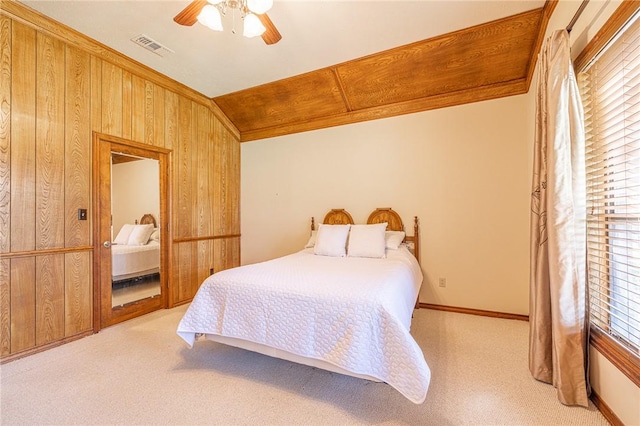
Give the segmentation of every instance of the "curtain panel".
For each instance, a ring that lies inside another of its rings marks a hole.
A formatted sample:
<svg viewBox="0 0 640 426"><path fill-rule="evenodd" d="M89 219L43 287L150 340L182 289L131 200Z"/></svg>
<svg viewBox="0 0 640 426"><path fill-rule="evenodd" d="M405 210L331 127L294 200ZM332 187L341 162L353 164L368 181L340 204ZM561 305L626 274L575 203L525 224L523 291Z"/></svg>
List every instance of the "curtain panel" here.
<svg viewBox="0 0 640 426"><path fill-rule="evenodd" d="M586 233L584 139L584 114L570 55L569 36L567 30L557 30L545 41L539 57L539 76L537 89L534 161L531 201L530 324L529 369L535 379L552 384L556 387L559 401L567 405L588 406L588 316L586 312Z"/></svg>

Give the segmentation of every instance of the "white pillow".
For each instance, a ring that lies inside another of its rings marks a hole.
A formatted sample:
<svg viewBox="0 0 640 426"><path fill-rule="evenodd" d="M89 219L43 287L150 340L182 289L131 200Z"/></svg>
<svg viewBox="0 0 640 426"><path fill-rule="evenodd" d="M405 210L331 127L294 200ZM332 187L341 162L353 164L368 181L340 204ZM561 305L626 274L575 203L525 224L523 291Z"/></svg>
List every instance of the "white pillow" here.
<svg viewBox="0 0 640 426"><path fill-rule="evenodd" d="M388 223L384 223L361 225L352 225L349 236L348 249L348 257L355 257L384 258L386 245L385 242L385 231Z"/></svg>
<svg viewBox="0 0 640 426"><path fill-rule="evenodd" d="M130 235L133 230L135 226L136 225L130 224L124 224L121 228L119 232L114 241L115 244L122 245L127 245Z"/></svg>
<svg viewBox="0 0 640 426"><path fill-rule="evenodd" d="M338 257L344 257L346 253L346 243L349 233L350 225L330 225L320 224L314 248L314 254L319 255Z"/></svg>
<svg viewBox="0 0 640 426"><path fill-rule="evenodd" d="M135 226L129 237L128 245L145 245L147 244L152 233L154 229L153 224L147 224L143 225L135 225Z"/></svg>
<svg viewBox="0 0 640 426"><path fill-rule="evenodd" d="M316 242L318 230L313 230L309 239L304 248L310 248L314 247Z"/></svg>
<svg viewBox="0 0 640 426"><path fill-rule="evenodd" d="M386 248L395 250L399 248L400 245L403 241L405 237L405 231L385 231L385 238Z"/></svg>
<svg viewBox="0 0 640 426"><path fill-rule="evenodd" d="M159 229L157 228L155 228L151 234L149 238L150 241L159 241L160 237Z"/></svg>

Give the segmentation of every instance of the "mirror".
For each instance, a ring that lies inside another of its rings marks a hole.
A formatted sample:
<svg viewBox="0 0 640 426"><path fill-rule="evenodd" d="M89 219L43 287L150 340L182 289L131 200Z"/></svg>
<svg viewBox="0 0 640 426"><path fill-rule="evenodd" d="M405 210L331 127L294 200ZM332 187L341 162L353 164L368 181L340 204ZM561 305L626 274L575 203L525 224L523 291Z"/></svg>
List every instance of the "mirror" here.
<svg viewBox="0 0 640 426"><path fill-rule="evenodd" d="M159 160L135 156L111 151L111 205L112 307L118 307L161 295L160 264L160 200Z"/></svg>

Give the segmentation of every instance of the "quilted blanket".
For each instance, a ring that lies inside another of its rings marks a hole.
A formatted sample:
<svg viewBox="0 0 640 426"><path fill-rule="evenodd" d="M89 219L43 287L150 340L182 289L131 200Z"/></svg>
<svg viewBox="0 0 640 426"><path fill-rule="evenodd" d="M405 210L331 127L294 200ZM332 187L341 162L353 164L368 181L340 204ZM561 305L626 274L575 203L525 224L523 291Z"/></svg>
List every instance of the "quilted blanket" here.
<svg viewBox="0 0 640 426"><path fill-rule="evenodd" d="M414 403L422 403L425 399L430 379L430 372L421 350L410 333L411 318L415 302L423 277L417 261L405 247L398 250L387 250L387 257L383 259L317 256L309 249L269 261L218 272L204 281L178 326L177 332L189 345L193 345L198 334L215 335L243 339L312 359L319 359L354 373L373 377L389 384Z"/></svg>

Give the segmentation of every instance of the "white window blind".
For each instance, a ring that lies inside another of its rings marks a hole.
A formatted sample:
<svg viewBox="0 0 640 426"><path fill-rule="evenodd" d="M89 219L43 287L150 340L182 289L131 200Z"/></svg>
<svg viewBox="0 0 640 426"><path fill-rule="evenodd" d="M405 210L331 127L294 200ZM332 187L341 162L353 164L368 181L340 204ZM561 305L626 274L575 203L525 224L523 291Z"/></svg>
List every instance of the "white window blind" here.
<svg viewBox="0 0 640 426"><path fill-rule="evenodd" d="M640 353L640 20L635 17L630 22L590 65L587 69L578 75L585 111L587 188L587 274L589 285L589 304L591 324L597 327L634 353Z"/></svg>

